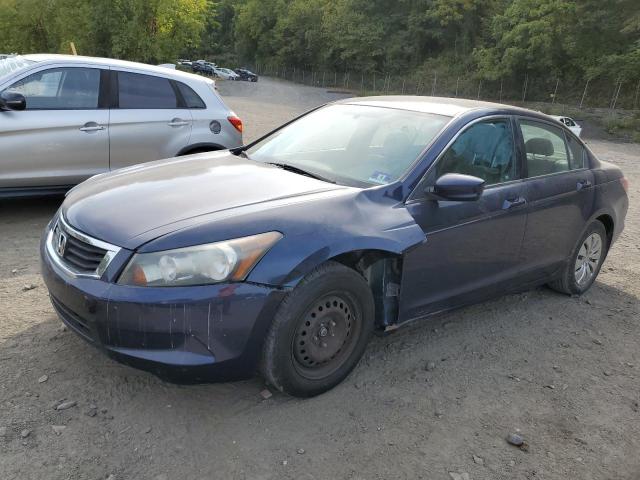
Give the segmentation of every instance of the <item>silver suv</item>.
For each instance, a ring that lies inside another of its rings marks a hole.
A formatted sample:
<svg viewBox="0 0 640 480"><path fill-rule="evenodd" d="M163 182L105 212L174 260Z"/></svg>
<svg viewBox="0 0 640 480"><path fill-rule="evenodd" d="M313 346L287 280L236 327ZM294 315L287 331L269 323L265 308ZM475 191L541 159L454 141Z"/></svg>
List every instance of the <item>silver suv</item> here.
<svg viewBox="0 0 640 480"><path fill-rule="evenodd" d="M0 197L61 192L93 175L139 163L182 155L237 147L242 144L242 121L223 103L211 79L165 68L124 61L76 56L48 55L11 56L0 61Z"/></svg>

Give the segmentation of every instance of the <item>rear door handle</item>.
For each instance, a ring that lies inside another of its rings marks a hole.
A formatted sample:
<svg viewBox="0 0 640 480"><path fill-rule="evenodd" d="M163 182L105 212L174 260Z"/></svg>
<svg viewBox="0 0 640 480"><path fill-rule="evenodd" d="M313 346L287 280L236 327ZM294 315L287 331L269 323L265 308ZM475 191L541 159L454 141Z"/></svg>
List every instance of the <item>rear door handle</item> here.
<svg viewBox="0 0 640 480"><path fill-rule="evenodd" d="M520 206L525 205L527 202L525 198L523 197L515 197L513 198L505 199L503 203L502 210L506 210Z"/></svg>
<svg viewBox="0 0 640 480"><path fill-rule="evenodd" d="M179 118L173 118L168 124L168 126L175 127L177 127L189 125L189 122Z"/></svg>
<svg viewBox="0 0 640 480"><path fill-rule="evenodd" d="M106 127L95 122L86 122L79 130L83 132L91 132L104 130L107 128Z"/></svg>
<svg viewBox="0 0 640 480"><path fill-rule="evenodd" d="M588 180L582 180L577 183L577 188L576 186L577 191L579 191L583 189L588 188L592 186L592 182Z"/></svg>

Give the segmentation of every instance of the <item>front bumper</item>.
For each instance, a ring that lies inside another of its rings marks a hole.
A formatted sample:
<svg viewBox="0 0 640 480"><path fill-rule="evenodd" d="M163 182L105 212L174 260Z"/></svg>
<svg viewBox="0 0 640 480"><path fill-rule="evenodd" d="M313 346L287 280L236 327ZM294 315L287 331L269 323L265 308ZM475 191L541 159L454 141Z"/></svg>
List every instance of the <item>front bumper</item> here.
<svg viewBox="0 0 640 480"><path fill-rule="evenodd" d="M77 277L66 272L50 258L45 245L46 234L41 245L41 270L53 305L60 318L70 329L114 359L134 367L149 371L165 379L176 382L198 382L221 381L248 378L255 373L264 337L277 308L284 295L284 291L271 287L244 283L189 287L151 288L118 285L103 278L114 273L107 271L102 278Z"/></svg>

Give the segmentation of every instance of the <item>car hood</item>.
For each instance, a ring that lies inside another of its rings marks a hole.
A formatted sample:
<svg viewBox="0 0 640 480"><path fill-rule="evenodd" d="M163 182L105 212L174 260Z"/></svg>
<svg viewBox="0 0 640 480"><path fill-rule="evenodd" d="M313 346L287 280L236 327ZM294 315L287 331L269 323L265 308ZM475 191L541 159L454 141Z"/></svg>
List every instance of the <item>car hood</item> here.
<svg viewBox="0 0 640 480"><path fill-rule="evenodd" d="M159 236L184 227L185 221L214 213L223 212L228 216L242 209L243 212L264 209L274 202L285 202L346 188L283 170L279 168L239 157L228 152L215 152L148 163L95 176L71 190L62 206L62 215L69 224L88 235L118 246L133 249Z"/></svg>

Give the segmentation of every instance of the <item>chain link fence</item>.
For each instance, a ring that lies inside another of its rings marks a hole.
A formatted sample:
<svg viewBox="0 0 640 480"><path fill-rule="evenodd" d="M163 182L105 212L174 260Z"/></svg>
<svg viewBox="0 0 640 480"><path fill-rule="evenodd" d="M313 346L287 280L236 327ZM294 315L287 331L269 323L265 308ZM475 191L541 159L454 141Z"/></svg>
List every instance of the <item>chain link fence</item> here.
<svg viewBox="0 0 640 480"><path fill-rule="evenodd" d="M420 95L474 99L515 104L533 103L557 104L581 109L588 108L619 110L638 110L640 106L640 76L636 79L602 77L569 80L552 77L543 78L526 75L522 78L506 78L494 80L483 79L473 73L463 76L440 76L436 70L420 78L380 73L340 72L308 69L262 64L254 67L257 74L280 78L307 85L345 91L362 95Z"/></svg>

